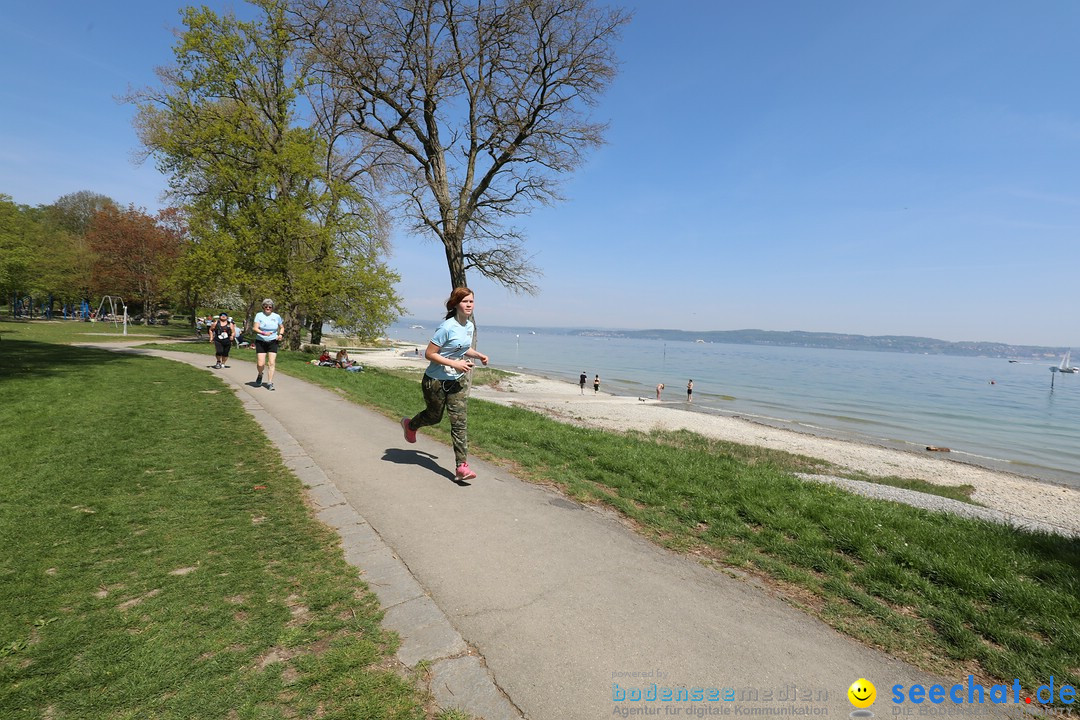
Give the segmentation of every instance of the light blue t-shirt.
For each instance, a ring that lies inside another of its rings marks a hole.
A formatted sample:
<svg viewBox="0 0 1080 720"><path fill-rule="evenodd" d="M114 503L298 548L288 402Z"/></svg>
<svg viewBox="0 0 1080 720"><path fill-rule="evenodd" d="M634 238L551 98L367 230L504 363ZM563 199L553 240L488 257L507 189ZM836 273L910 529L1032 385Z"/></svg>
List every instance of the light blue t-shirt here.
<svg viewBox="0 0 1080 720"><path fill-rule="evenodd" d="M283 323L282 317L275 312L271 312L269 315L259 312L254 316L253 323L256 327L263 331L268 331L273 334L256 334L257 339L265 341L270 341L279 339L279 331Z"/></svg>
<svg viewBox="0 0 1080 720"><path fill-rule="evenodd" d="M471 348L474 330L474 326L471 320L462 325L453 317L444 321L436 330L430 341L439 347L438 354L443 357L459 361L465 357L465 352ZM427 376L440 380L456 380L461 378L463 374L452 368L432 361L426 371Z"/></svg>

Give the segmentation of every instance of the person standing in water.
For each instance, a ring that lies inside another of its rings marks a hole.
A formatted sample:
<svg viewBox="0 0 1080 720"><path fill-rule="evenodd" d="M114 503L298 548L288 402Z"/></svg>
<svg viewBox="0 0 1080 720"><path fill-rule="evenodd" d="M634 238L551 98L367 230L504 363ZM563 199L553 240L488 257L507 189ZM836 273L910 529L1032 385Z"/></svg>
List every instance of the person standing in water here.
<svg viewBox="0 0 1080 720"><path fill-rule="evenodd" d="M662 382L656 386L656 398L658 401L661 400L661 396L665 386Z"/></svg>
<svg viewBox="0 0 1080 720"><path fill-rule="evenodd" d="M693 384L693 379L689 379L687 386L687 402L692 404Z"/></svg>
<svg viewBox="0 0 1080 720"><path fill-rule="evenodd" d="M600 379L598 373L594 378L593 384L594 390L594 394L598 393L600 385Z"/></svg>
<svg viewBox="0 0 1080 720"><path fill-rule="evenodd" d="M584 392L584 389L586 385L587 381L587 374L583 370L579 377L579 382L580 392L583 396Z"/></svg>
<svg viewBox="0 0 1080 720"><path fill-rule="evenodd" d="M470 372L474 364L470 358L478 359L486 366L489 360L488 356L472 348L474 325L471 319L474 311L474 293L466 287L454 288L446 304L446 319L437 329L427 347L424 357L430 361L421 384L426 409L412 418L402 417L401 422L405 440L410 443L416 443L416 430L422 427L439 424L445 411L450 416L451 434L455 458L455 477L458 482L475 478L476 474L467 463L468 440L467 433L467 404Z"/></svg>

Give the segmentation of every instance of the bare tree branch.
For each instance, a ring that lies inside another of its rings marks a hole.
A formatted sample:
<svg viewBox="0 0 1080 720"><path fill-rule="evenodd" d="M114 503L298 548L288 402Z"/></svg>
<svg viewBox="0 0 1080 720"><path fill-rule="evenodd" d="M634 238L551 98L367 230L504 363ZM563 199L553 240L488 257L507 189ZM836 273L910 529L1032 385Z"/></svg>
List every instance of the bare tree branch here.
<svg viewBox="0 0 1080 720"><path fill-rule="evenodd" d="M587 115L616 74L614 44L629 16L624 10L599 8L590 0L291 0L297 32L311 47L310 65L322 85L318 95L323 108L333 108L354 155L367 154L374 186L398 196L394 208L415 230L438 238L443 244L453 285L466 285L466 270L473 269L511 289L535 293L537 271L524 251L520 232L503 224L536 206L560 200L558 189L565 176L579 166L588 151L600 145L607 125L591 120Z"/></svg>

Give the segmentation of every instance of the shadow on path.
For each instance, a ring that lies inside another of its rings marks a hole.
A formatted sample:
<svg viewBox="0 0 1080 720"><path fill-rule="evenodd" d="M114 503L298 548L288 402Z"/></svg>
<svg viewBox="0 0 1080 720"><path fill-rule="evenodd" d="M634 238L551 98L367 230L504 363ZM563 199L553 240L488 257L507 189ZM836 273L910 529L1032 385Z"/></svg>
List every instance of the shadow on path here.
<svg viewBox="0 0 1080 720"><path fill-rule="evenodd" d="M439 465L435 461L437 456L422 451L391 448L384 451L382 460L403 465L416 465L429 470L435 474L445 477L455 484L464 487L472 485L465 481L458 481L453 472Z"/></svg>

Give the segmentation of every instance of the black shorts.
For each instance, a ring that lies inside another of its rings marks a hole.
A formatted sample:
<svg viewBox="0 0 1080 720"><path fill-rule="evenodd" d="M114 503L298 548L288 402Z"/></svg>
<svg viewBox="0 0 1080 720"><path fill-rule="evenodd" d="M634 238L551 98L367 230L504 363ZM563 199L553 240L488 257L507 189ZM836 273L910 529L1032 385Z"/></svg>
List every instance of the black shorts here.
<svg viewBox="0 0 1080 720"><path fill-rule="evenodd" d="M215 354L222 357L226 357L228 356L232 346L232 340L214 340L215 350Z"/></svg>
<svg viewBox="0 0 1080 720"><path fill-rule="evenodd" d="M269 340L256 339L255 344L256 353L260 354L271 353L276 354L278 351L279 343L279 339Z"/></svg>

